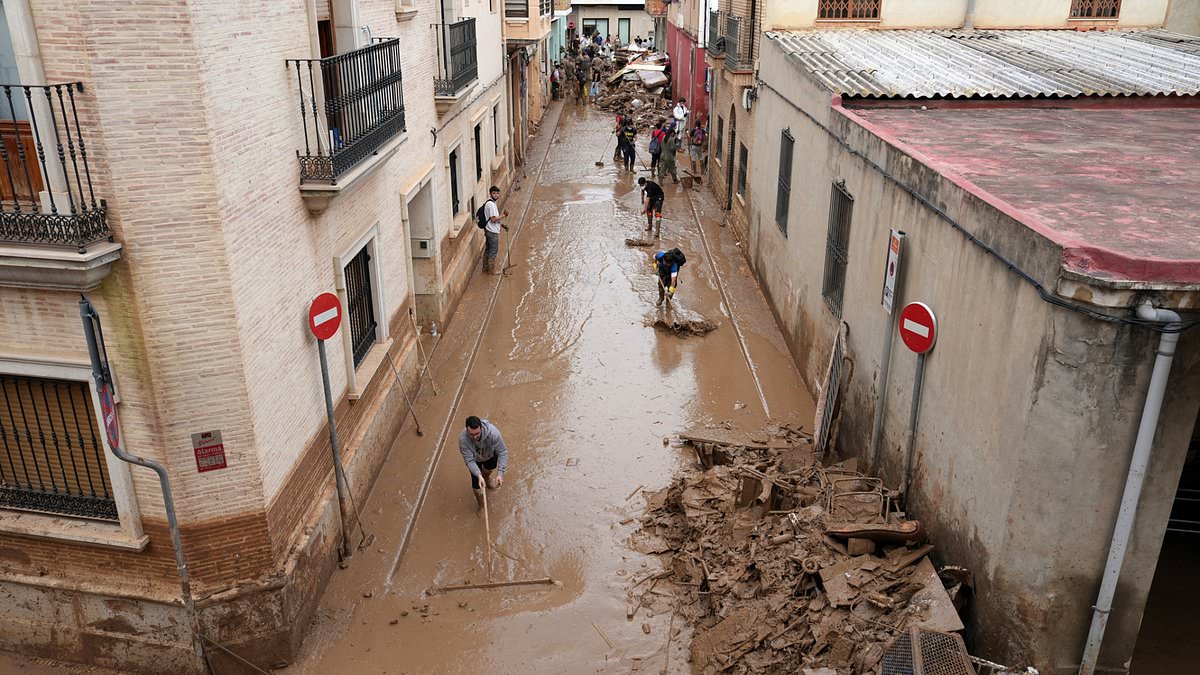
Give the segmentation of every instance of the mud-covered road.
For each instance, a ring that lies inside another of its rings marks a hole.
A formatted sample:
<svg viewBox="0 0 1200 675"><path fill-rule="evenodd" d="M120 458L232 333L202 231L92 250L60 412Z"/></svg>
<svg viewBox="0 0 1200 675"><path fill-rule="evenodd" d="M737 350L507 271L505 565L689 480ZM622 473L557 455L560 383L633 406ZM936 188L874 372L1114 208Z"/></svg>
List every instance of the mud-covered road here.
<svg viewBox="0 0 1200 675"><path fill-rule="evenodd" d="M771 419L811 424L811 406L778 330L729 229L720 226L721 213L707 191L668 185L661 248L681 247L688 255L675 305L680 313L696 313L721 325L706 336L684 338L657 331L648 325L659 315L649 249L626 247L624 239L640 235L638 176L620 172L612 164L608 113L568 103L551 109L529 153L531 160L519 189L503 196L512 230L501 240L502 252L511 245L511 267L507 276L475 276L432 356L437 395L426 385L417 405L425 436L406 426L363 509L366 528L377 540L332 577L304 643L302 659L282 672L296 675L386 673L557 673L661 671L665 659L669 614L626 621L628 580L657 565L625 545L635 523L619 524L641 508L636 488L659 489L692 454L662 441L679 431L727 421L738 428L754 428ZM511 451L504 488L489 494L495 581L551 576L561 584L425 595L430 587L485 579L485 533L456 444L465 417L474 413L499 426ZM395 514L417 501L427 467L413 459L427 456L440 440L442 448L425 498L405 545L406 523ZM672 640L671 672L686 672L687 631Z"/></svg>

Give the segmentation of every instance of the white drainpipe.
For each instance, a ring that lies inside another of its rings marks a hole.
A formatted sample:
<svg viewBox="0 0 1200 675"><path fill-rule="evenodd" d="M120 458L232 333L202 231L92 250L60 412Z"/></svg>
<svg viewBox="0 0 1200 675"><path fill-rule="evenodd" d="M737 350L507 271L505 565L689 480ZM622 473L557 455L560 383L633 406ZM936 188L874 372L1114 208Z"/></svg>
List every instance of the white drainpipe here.
<svg viewBox="0 0 1200 675"><path fill-rule="evenodd" d="M974 28L974 19L976 0L968 0L965 16L964 24L963 28L969 30Z"/></svg>
<svg viewBox="0 0 1200 675"><path fill-rule="evenodd" d="M1179 332L1165 332L1161 335L1125 486L1097 601L1094 607L1093 618L1078 673L1082 675L1094 675L1122 566L1134 526L1137 509L1144 482L1170 371L1179 337ZM1156 309L1147 301L1137 307L1137 316L1142 320L1167 324L1167 329L1179 329L1181 318L1175 311Z"/></svg>

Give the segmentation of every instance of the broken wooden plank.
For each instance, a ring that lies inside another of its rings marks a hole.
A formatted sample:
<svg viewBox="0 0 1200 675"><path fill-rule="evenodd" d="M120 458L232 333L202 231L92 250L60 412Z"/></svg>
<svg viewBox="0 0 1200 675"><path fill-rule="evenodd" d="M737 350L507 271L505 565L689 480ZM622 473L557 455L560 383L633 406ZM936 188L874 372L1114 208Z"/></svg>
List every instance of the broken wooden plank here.
<svg viewBox="0 0 1200 675"><path fill-rule="evenodd" d="M915 520L889 524L883 523L866 523L846 522L830 523L826 525L826 534L846 539L850 538L869 539L873 541L889 543L924 542L926 533L920 522Z"/></svg>
<svg viewBox="0 0 1200 675"><path fill-rule="evenodd" d="M921 559L914 571L911 581L923 584L923 588L911 597L909 605L919 608L919 612L911 618L908 625L913 627L942 632L954 632L964 630L964 625L931 562L926 558Z"/></svg>
<svg viewBox="0 0 1200 675"><path fill-rule="evenodd" d="M893 570L899 571L904 569L916 562L930 553L935 547L931 544L926 544L911 551L893 560L892 565Z"/></svg>
<svg viewBox="0 0 1200 675"><path fill-rule="evenodd" d="M720 438L719 435L696 434L690 433L679 433L679 438L687 442L694 443L706 443L723 446L733 446L764 450L770 448L769 444L760 443L756 443L744 438L739 439L735 438Z"/></svg>
<svg viewBox="0 0 1200 675"><path fill-rule="evenodd" d="M497 582L471 583L439 587L434 588L435 591L440 592L475 589L487 589L514 586L527 585L551 585L555 583L553 579L549 577L543 578Z"/></svg>

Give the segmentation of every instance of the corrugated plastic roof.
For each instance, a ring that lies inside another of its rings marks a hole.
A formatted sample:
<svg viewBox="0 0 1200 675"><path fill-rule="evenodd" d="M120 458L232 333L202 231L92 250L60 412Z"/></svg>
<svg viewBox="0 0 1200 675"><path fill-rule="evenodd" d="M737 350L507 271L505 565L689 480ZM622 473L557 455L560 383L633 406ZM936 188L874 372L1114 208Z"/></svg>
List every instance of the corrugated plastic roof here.
<svg viewBox="0 0 1200 675"><path fill-rule="evenodd" d="M1127 31L1013 30L842 30L769 32L766 37L777 42L803 70L841 96L883 98L1002 98L1100 96L1193 95L1200 93L1200 39L1161 30Z"/></svg>

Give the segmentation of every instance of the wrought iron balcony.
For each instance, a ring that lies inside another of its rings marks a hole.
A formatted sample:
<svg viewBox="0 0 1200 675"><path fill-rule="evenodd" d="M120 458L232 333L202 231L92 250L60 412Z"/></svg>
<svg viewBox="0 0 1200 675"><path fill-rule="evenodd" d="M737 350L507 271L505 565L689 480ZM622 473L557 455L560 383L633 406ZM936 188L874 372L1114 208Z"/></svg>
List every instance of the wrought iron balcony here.
<svg viewBox="0 0 1200 675"><path fill-rule="evenodd" d="M707 44L706 47L707 53L714 56L722 54L725 50L725 21L726 13L719 11L709 11Z"/></svg>
<svg viewBox="0 0 1200 675"><path fill-rule="evenodd" d="M399 38L389 38L350 52L321 59L287 60L288 65L294 68L298 89L305 149L297 152L301 171L301 181L321 182L336 185L339 178L379 150L387 141L405 130L405 119Z"/></svg>
<svg viewBox="0 0 1200 675"><path fill-rule="evenodd" d="M438 25L437 37L439 58L439 76L434 83L435 97L453 97L477 79L478 72L476 30L476 18L468 18L449 25Z"/></svg>
<svg viewBox="0 0 1200 675"><path fill-rule="evenodd" d="M0 243L74 247L83 254L90 244L113 239L106 217L106 202L95 197L86 146L76 106L76 95L84 91L81 82L44 85L0 85L0 161L4 162L0 176Z"/></svg>
<svg viewBox="0 0 1200 675"><path fill-rule="evenodd" d="M745 28L743 17L727 16L726 21L725 52L725 65L728 70L738 72L752 72L754 64L752 51L753 37Z"/></svg>

